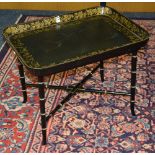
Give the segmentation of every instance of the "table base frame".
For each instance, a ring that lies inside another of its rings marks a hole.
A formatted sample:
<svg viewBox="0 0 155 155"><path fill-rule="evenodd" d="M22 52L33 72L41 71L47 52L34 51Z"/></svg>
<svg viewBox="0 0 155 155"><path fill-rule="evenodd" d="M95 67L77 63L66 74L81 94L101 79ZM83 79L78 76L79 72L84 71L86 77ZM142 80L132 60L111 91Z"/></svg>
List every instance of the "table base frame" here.
<svg viewBox="0 0 155 155"><path fill-rule="evenodd" d="M24 69L22 64L18 60L18 66L20 78L21 85L22 87L23 99L23 103L26 103L27 99L27 90L26 92L27 87L37 87L39 92L40 104L40 110L41 120L42 132L43 140L42 138L42 143L44 146L47 142L46 137L47 139L46 132L47 122L50 118L52 116L63 106L65 102L69 101L71 97L73 97L77 92L82 93L88 92L91 93L105 94L118 95L125 95L130 96L130 105L131 113L134 117L135 116L135 112L134 108L135 106L135 102L136 82L136 76L137 56L137 51L133 51L135 52L132 52L131 61L131 86L130 93L122 92L116 92L103 90L95 89L91 89L83 88L82 85L88 80L92 77L93 73L95 73L96 72L98 68L100 68L100 72L101 82L104 82L104 62L102 59L100 62L93 70L78 83L76 85L64 86L58 86L46 84L45 83L43 79L45 77L41 76L38 76L38 83L26 83L25 80ZM45 91L44 93L45 88L52 89L56 89L65 90L69 93L68 94L54 110L50 112L48 116L46 116L45 107Z"/></svg>

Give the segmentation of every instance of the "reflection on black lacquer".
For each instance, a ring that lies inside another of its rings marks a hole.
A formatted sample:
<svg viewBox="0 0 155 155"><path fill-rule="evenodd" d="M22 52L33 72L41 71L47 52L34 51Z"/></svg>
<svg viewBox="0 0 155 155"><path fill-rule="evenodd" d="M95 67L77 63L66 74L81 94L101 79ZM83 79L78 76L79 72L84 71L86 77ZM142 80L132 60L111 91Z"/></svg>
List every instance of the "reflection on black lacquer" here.
<svg viewBox="0 0 155 155"><path fill-rule="evenodd" d="M51 63L60 63L66 60L67 59L73 59L76 57L80 57L84 55L87 55L92 52L103 49L103 50L115 47L120 45L129 43L131 42L129 38L124 34L113 27L114 23L116 28L116 22L115 22L111 19L105 16L94 16L96 17L92 17L78 21L62 24L60 23L45 30L43 30L38 33L31 33L31 35L27 35L24 37L20 38L21 41L27 48L31 53L31 54L40 65L43 66L49 65ZM118 26L120 27L119 23Z"/></svg>

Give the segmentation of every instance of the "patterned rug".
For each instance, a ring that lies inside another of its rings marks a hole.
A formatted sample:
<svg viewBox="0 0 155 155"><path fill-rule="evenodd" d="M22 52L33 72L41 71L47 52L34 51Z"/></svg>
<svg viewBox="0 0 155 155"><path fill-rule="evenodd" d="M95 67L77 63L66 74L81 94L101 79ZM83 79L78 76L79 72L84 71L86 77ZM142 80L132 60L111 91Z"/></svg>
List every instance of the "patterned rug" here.
<svg viewBox="0 0 155 155"><path fill-rule="evenodd" d="M129 102L129 97L106 95L100 95L85 93L81 93L74 96L70 101L66 103L64 107L57 112L54 117L49 120L47 129L48 133L48 143L45 147L41 145L42 136L41 132L39 107L37 89L33 88L28 88L28 101L26 104L22 104L22 95L17 66L16 65L16 57L10 48L5 57L0 65L0 145L0 152L51 152L105 152L155 152L155 70L155 20L136 20L134 21L150 32L150 40L146 46L146 47L138 51L137 85L136 104L136 117L132 117L130 113ZM99 71L97 71L89 81L85 85L85 87L102 88L118 91L123 90L129 91L130 85L130 56L126 55L117 58L111 59L105 62L105 81L103 85L100 81ZM52 84L59 85L64 85L76 83L97 64L92 64L87 66L78 68L44 78ZM46 90L46 108L47 112L54 108L62 99L67 93L63 91L58 91ZM36 78L27 71L26 72L26 77L27 81L36 81ZM28 21L38 19L39 17L28 16L25 22Z"/></svg>

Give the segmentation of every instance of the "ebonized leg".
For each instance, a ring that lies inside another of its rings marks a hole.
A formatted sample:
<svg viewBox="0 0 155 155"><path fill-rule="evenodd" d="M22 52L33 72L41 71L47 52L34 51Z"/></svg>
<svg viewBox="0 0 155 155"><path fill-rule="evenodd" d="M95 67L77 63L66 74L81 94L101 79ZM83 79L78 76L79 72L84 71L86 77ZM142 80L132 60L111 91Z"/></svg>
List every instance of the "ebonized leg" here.
<svg viewBox="0 0 155 155"><path fill-rule="evenodd" d="M43 77L42 76L38 76L38 87L39 91L40 105L41 120L42 132L42 136L43 140L42 138L42 144L45 145L46 145L46 120L45 105L45 95L44 90L45 86L43 82Z"/></svg>
<svg viewBox="0 0 155 155"><path fill-rule="evenodd" d="M137 51L136 51L132 53L131 68L131 91L130 104L131 112L134 117L135 115L134 107L135 105L135 98L136 84L136 73L137 59Z"/></svg>
<svg viewBox="0 0 155 155"><path fill-rule="evenodd" d="M101 62L100 60L100 75L102 83L104 82L104 66L102 65L104 65L102 60Z"/></svg>
<svg viewBox="0 0 155 155"><path fill-rule="evenodd" d="M18 67L20 76L20 80L22 88L23 98L23 103L26 103L27 101L27 94L26 89L25 78L23 66L18 59Z"/></svg>

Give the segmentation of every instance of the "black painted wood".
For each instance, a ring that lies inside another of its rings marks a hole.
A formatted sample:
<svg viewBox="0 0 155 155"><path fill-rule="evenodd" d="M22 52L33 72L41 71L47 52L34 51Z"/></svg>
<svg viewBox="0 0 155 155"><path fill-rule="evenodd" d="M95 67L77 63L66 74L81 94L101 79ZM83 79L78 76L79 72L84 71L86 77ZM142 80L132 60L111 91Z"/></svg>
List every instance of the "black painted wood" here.
<svg viewBox="0 0 155 155"><path fill-rule="evenodd" d="M18 59L18 65L17 63L20 77L20 80L22 88L23 99L23 103L26 103L27 101L27 94L26 87L25 78L23 66Z"/></svg>
<svg viewBox="0 0 155 155"><path fill-rule="evenodd" d="M102 60L100 62L100 72L101 82L104 82L104 64Z"/></svg>
<svg viewBox="0 0 155 155"><path fill-rule="evenodd" d="M136 70L137 62L137 51L135 51L132 53L131 68L131 91L130 104L131 112L133 116L137 115L135 113L135 108L134 110L135 104L135 99L136 85L136 74L137 68Z"/></svg>
<svg viewBox="0 0 155 155"><path fill-rule="evenodd" d="M39 93L40 103L40 107L41 119L42 133L43 138L42 143L44 145L46 145L46 120L45 105L45 97L44 88L45 86L43 82L43 76L38 76L38 87Z"/></svg>

